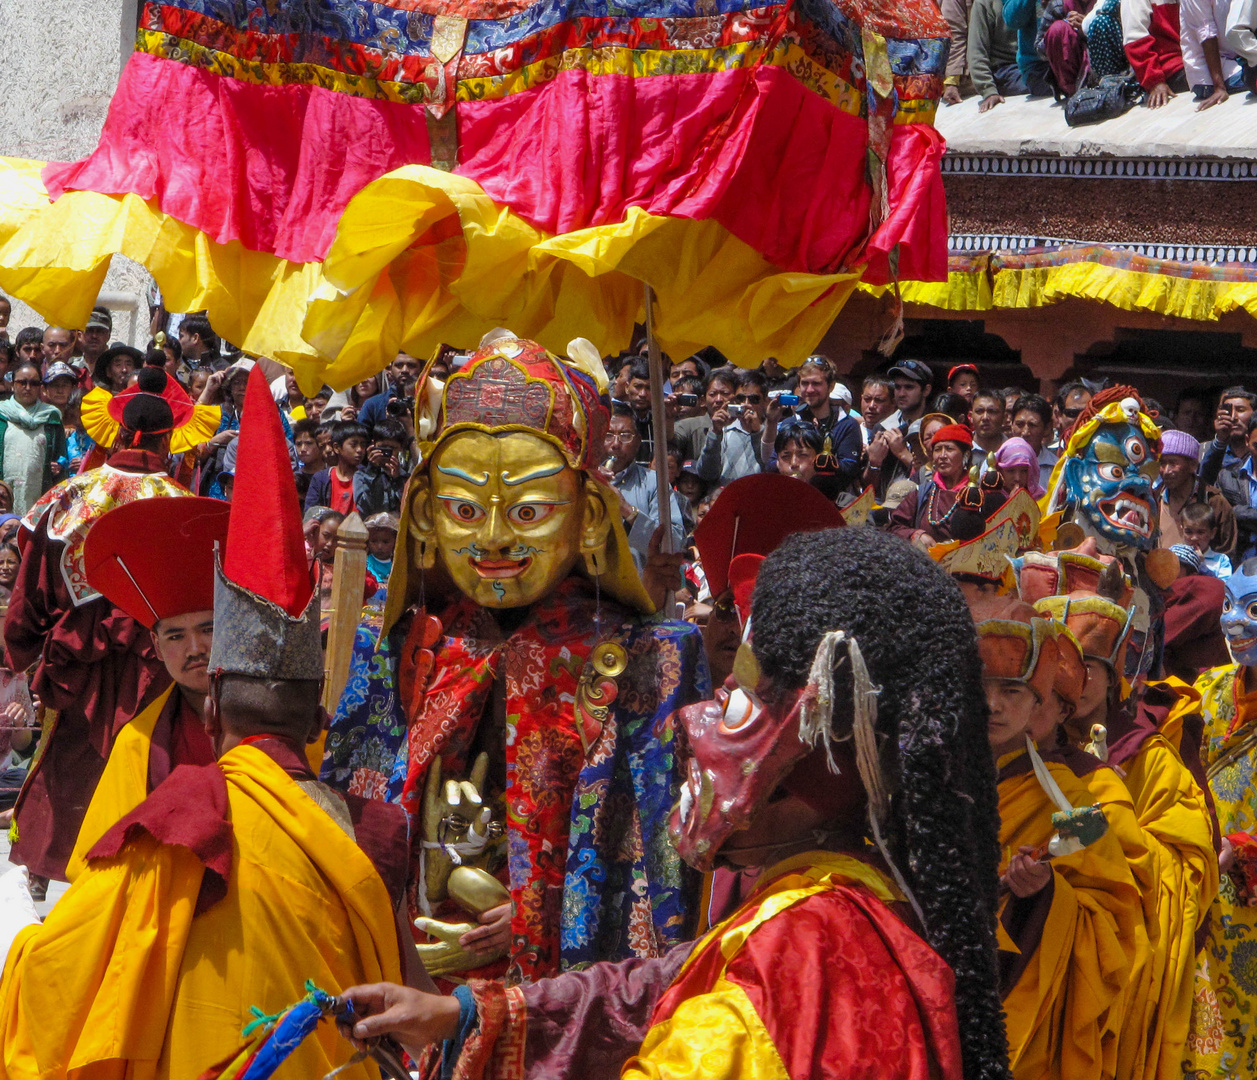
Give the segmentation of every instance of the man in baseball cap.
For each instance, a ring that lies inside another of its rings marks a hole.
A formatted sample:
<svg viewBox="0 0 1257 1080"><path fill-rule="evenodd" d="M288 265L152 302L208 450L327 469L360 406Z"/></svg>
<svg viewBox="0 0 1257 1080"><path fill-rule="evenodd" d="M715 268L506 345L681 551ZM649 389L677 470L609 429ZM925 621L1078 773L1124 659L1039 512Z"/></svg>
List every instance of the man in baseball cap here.
<svg viewBox="0 0 1257 1080"><path fill-rule="evenodd" d="M893 381L895 406L899 409L901 430L924 414L933 388L934 377L930 368L920 361L908 359L899 361L887 371L887 376Z"/></svg>
<svg viewBox="0 0 1257 1080"><path fill-rule="evenodd" d="M92 374L100 357L108 348L113 329L111 312L105 306L95 306L92 311L85 329L79 334L82 353L81 363L76 363L76 374L85 391L92 387Z"/></svg>

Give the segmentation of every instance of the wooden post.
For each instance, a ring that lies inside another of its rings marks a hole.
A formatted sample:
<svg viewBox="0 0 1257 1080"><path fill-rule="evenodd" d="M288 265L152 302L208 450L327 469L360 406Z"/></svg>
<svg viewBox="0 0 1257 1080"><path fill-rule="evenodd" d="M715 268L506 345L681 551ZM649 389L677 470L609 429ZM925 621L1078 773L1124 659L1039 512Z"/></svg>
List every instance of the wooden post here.
<svg viewBox="0 0 1257 1080"><path fill-rule="evenodd" d="M355 635L361 621L367 562L367 531L360 515L355 511L342 521L337 532L337 547L333 563L332 605L328 614L329 625L325 658L325 680L323 692L323 705L333 716L348 679Z"/></svg>
<svg viewBox="0 0 1257 1080"><path fill-rule="evenodd" d="M661 552L673 554L671 486L668 475L667 434L664 387L665 378L661 351L654 332L654 316L655 296L653 288L647 284L645 288L645 307L651 390L651 413L657 493L658 520L662 533ZM674 618L675 594L670 590L665 596L663 608L666 617Z"/></svg>

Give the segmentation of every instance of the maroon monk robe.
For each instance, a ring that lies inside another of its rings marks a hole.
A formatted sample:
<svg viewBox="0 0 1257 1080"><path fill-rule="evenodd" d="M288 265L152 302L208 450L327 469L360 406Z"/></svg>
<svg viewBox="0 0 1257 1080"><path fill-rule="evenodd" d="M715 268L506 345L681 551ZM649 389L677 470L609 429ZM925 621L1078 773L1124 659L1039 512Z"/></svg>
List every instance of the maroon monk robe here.
<svg viewBox="0 0 1257 1080"><path fill-rule="evenodd" d="M150 632L101 596L75 608L60 568L63 542L48 539L41 522L26 545L3 628L9 667L18 672L37 664L30 686L46 707L58 712L53 729L45 732L14 811L19 833L10 858L36 874L61 881L87 808L103 770L115 734L170 684L169 674L153 652ZM165 472L162 458L143 450L126 450L112 456L111 467L137 473Z"/></svg>

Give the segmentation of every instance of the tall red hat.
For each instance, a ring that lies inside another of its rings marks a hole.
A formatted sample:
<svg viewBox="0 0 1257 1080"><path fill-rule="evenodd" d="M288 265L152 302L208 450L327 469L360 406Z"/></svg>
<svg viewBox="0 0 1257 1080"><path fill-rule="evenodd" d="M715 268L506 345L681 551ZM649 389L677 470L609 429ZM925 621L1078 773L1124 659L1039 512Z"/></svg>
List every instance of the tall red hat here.
<svg viewBox="0 0 1257 1080"><path fill-rule="evenodd" d="M269 680L319 680L323 674L318 602L306 550L294 478L278 409L259 366L250 372L241 420L236 474L225 551L217 566L214 609L216 628L209 666L210 674L228 673Z"/></svg>
<svg viewBox="0 0 1257 1080"><path fill-rule="evenodd" d="M142 625L153 628L159 620L214 608L214 548L226 541L230 506L221 500L196 497L142 499L117 507L104 515L89 529L84 545L84 568L89 585Z"/></svg>
<svg viewBox="0 0 1257 1080"><path fill-rule="evenodd" d="M233 583L287 611L290 616L300 617L308 606L313 589L293 471L278 409L260 367L251 370L244 402L237 452L238 469L232 492L230 523L223 566L224 575Z"/></svg>
<svg viewBox="0 0 1257 1080"><path fill-rule="evenodd" d="M729 567L736 557L745 554L768 555L787 537L796 532L816 531L844 526L839 509L817 489L804 481L776 473L758 473L743 477L727 485L695 531L694 536L712 596L717 598L730 586Z"/></svg>

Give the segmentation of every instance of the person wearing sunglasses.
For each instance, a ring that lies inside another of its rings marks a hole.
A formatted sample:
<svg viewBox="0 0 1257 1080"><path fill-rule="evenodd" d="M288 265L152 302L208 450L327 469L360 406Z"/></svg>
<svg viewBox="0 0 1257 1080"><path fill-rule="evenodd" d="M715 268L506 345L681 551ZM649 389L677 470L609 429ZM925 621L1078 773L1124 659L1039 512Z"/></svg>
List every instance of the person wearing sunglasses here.
<svg viewBox="0 0 1257 1080"><path fill-rule="evenodd" d="M1062 387L1054 400L1052 409L1053 429L1056 436L1048 448L1059 455L1063 448L1068 431L1089 403L1093 395L1086 385L1081 382L1071 382Z"/></svg>
<svg viewBox="0 0 1257 1080"><path fill-rule="evenodd" d="M39 365L32 361L21 361L13 373L13 397L0 402L0 474L12 488L14 499L13 512L22 515L63 475L66 440L60 410L39 399L43 381Z"/></svg>
<svg viewBox="0 0 1257 1080"><path fill-rule="evenodd" d="M737 373L733 399L711 415L711 427L697 461L697 470L701 478L712 484L724 485L744 476L760 472L763 466L760 445L768 404L767 379L759 370L744 370Z"/></svg>

